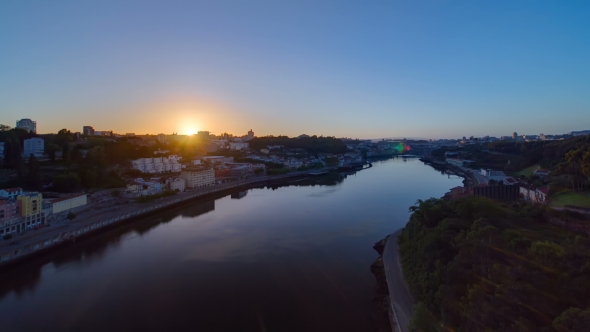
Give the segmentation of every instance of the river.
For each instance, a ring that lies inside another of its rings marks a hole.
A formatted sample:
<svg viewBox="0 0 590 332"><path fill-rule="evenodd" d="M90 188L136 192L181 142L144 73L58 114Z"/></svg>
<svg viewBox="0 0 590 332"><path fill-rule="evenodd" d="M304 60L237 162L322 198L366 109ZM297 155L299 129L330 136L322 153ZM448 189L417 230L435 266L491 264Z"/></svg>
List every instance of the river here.
<svg viewBox="0 0 590 332"><path fill-rule="evenodd" d="M462 179L442 174L417 160L396 158L372 163L374 167L346 176L335 174L309 179L297 179L273 188L261 187L192 203L101 234L93 238L57 250L0 273L0 331L329 331L372 331L375 327L372 315L375 280L369 269L378 255L372 248L374 243L406 224L409 208L416 200L442 196L448 189L462 184Z"/></svg>

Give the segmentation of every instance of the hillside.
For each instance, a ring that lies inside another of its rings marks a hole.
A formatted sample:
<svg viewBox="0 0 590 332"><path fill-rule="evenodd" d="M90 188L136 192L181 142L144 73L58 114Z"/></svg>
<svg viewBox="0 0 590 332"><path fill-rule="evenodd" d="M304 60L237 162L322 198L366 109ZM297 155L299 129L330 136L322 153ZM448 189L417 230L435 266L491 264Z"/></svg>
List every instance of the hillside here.
<svg viewBox="0 0 590 332"><path fill-rule="evenodd" d="M411 325L412 331L584 331L590 324L590 240L586 234L575 233L549 224L548 220L557 218L568 221L582 217L562 212L551 211L520 203L506 205L483 198L474 197L467 199L447 202L435 199L420 201L410 210L414 213L399 239L400 251L405 278L417 302Z"/></svg>

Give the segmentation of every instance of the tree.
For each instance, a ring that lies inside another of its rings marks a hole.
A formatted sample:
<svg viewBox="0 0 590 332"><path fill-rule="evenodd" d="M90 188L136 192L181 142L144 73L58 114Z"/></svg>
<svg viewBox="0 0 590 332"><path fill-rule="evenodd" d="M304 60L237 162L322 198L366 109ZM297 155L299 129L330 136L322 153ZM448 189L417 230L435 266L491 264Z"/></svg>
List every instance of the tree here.
<svg viewBox="0 0 590 332"><path fill-rule="evenodd" d="M69 130L65 129L61 129L57 134L54 139L54 143L61 146L68 142L72 142L74 140L73 135Z"/></svg>
<svg viewBox="0 0 590 332"><path fill-rule="evenodd" d="M2 132L10 130L11 128L10 126L2 124L0 124L0 131L2 131Z"/></svg>
<svg viewBox="0 0 590 332"><path fill-rule="evenodd" d="M32 154L31 154L29 159L28 166L28 181L32 188L36 190L41 190L42 188L42 180L40 172L39 173L40 168L38 159Z"/></svg>
<svg viewBox="0 0 590 332"><path fill-rule="evenodd" d="M74 214L74 213L70 211L67 216L67 219L72 220L76 218L76 214Z"/></svg>
<svg viewBox="0 0 590 332"><path fill-rule="evenodd" d="M76 174L71 173L65 174L55 176L53 180L53 186L56 191L61 192L75 192L79 190L81 181L79 177Z"/></svg>
<svg viewBox="0 0 590 332"><path fill-rule="evenodd" d="M55 161L56 153L60 149L59 145L51 143L45 145L45 152L49 157L51 161Z"/></svg>
<svg viewBox="0 0 590 332"><path fill-rule="evenodd" d="M73 148L70 154L69 158L72 162L77 163L78 163L82 160L83 156L81 151L77 148Z"/></svg>
<svg viewBox="0 0 590 332"><path fill-rule="evenodd" d="M62 149L62 160L66 161L69 160L69 142L68 144L67 142L63 144Z"/></svg>

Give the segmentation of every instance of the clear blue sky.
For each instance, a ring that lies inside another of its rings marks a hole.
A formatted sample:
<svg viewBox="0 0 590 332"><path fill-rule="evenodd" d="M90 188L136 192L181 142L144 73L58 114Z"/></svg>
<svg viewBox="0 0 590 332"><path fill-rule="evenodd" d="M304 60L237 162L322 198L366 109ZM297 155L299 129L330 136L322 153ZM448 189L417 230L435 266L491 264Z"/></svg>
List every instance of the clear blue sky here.
<svg viewBox="0 0 590 332"><path fill-rule="evenodd" d="M0 123L13 125L16 120L25 117L37 120L40 132L55 132L63 127L80 132L83 125L92 125L98 130L144 133L203 130L241 134L252 128L257 135L277 134L298 135L304 133L369 138L400 136L428 138L490 135L560 133L590 128L590 1L221 1L104 1L5 1L0 2Z"/></svg>

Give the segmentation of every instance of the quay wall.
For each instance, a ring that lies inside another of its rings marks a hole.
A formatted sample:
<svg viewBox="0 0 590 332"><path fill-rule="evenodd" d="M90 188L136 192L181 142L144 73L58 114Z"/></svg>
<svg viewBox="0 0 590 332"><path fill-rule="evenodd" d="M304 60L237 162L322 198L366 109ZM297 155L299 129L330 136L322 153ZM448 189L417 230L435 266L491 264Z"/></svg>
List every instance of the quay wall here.
<svg viewBox="0 0 590 332"><path fill-rule="evenodd" d="M146 206L131 212L127 212L114 216L106 217L102 220L91 222L81 222L83 225L71 225L64 227L62 231L52 229L50 234L39 235L38 238L27 240L26 243L13 245L0 248L0 267L13 263L22 259L58 246L58 245L73 241L77 238L111 225L152 213L156 211L182 203L192 199L218 192L229 190L251 184L293 177L303 175L298 173L292 173L273 177L267 176L260 178L249 179L230 184L226 184L218 187L214 186L203 188L205 190L195 193L188 193L176 196L172 196L164 200L145 204ZM19 240L16 236L15 240Z"/></svg>

